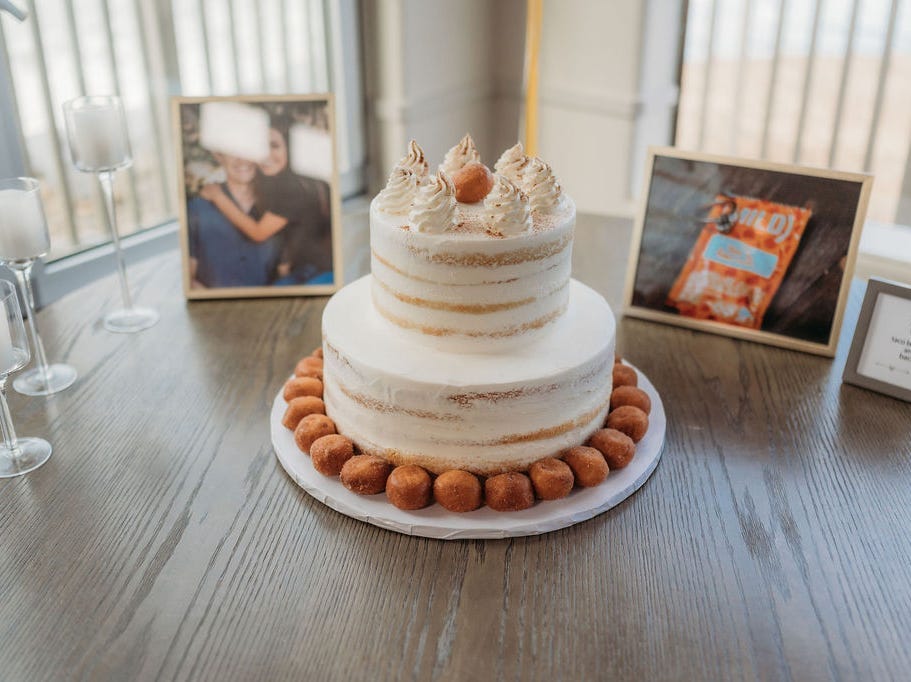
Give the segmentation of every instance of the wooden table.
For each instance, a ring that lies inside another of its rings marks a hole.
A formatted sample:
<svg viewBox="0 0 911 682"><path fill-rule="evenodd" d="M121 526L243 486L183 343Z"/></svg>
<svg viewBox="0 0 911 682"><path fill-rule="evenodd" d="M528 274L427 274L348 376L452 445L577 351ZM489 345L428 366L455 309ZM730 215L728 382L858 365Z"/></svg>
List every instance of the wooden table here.
<svg viewBox="0 0 911 682"><path fill-rule="evenodd" d="M544 536L498 541L445 542L403 536L349 519L312 500L283 473L271 450L268 422L269 405L297 358L317 345L324 299L183 302L176 252L131 269L139 300L162 311L161 323L140 335L105 333L98 319L118 298L112 278L71 294L39 315L50 357L76 364L81 376L75 387L50 399L10 397L20 434L46 436L56 447L50 463L32 475L0 483L0 678L7 681L71 679L345 679L548 680L897 679L911 672L911 405L840 383L863 285L855 285L836 361L631 319L620 323L621 349L651 378L663 396L669 421L665 453L657 472L635 496L596 519ZM630 231L628 221L580 218L575 248L576 274L619 306ZM363 219L347 225L348 270L363 270L367 263Z"/></svg>

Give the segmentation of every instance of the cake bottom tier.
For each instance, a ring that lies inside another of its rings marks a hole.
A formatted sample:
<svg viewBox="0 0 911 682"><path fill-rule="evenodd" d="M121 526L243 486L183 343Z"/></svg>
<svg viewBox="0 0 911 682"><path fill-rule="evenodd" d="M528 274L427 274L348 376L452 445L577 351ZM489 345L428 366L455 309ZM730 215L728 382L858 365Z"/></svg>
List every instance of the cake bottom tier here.
<svg viewBox="0 0 911 682"><path fill-rule="evenodd" d="M612 384L616 326L612 311L602 296L573 279L567 312L540 338L507 353L474 354L448 353L421 345L376 313L371 302L370 275L343 288L330 299L322 318L325 408L340 432L353 440L362 452L381 456L394 464L417 464L437 474L449 469L462 469L483 475L526 469L535 461L584 442L606 420Z"/></svg>

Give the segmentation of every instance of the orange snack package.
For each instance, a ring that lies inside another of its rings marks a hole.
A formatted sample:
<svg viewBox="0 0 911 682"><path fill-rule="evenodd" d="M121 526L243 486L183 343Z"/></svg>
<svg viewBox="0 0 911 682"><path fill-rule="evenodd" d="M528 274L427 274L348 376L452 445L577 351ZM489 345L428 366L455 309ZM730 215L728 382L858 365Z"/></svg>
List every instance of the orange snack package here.
<svg viewBox="0 0 911 682"><path fill-rule="evenodd" d="M682 316L718 321L759 330L766 311L781 284L796 251L812 212L808 209L746 197L718 195L701 232L667 297L667 304L678 309Z"/></svg>

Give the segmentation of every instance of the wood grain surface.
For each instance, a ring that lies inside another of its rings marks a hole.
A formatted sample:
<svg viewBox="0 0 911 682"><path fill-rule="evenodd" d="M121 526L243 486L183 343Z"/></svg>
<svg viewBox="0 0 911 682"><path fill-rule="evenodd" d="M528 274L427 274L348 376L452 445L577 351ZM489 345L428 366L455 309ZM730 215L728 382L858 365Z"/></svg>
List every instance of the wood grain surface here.
<svg viewBox="0 0 911 682"><path fill-rule="evenodd" d="M76 364L81 376L75 387L50 399L10 397L20 434L45 436L56 448L49 464L27 477L0 482L0 676L1 680L595 680L878 680L906 678L911 666L907 638L911 628L911 405L841 383L841 374L863 287L856 283L836 360L635 320L620 323L621 349L654 383L663 397L669 421L665 454L655 474L637 494L600 517L545 536L498 541L440 541L403 536L346 518L307 496L282 472L270 448L269 404L297 359L318 344L323 299L183 302L176 250L130 270L138 300L161 310L161 323L140 335L112 335L101 328L100 315L117 301L112 278L75 292L39 314L49 356ZM576 274L619 307L631 226L627 221L580 218L575 249ZM345 239L349 272L365 268L366 232L363 219L347 220Z"/></svg>

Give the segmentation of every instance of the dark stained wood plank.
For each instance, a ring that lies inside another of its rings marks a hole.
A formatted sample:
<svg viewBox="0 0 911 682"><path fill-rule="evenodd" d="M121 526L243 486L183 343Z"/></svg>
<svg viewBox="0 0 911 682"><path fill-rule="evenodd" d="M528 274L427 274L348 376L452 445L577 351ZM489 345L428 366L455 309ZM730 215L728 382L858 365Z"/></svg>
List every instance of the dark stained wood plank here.
<svg viewBox="0 0 911 682"><path fill-rule="evenodd" d="M668 413L667 447L657 472L635 496L598 518L546 536L497 541L443 542L397 535L338 515L303 493L280 469L269 446L268 407L297 358L318 344L323 299L183 302L176 252L130 269L140 299L161 309L162 323L138 336L111 336L97 322L118 294L110 279L76 292L39 315L50 355L77 364L82 377L71 390L46 400L10 397L20 434L44 435L56 445L52 461L34 475L0 483L0 675L5 680L110 679L170 680L431 679L577 680L582 679L899 679L911 664L905 638L911 629L911 557L907 505L911 468L911 405L839 382L862 291L856 284L835 361L633 319L619 323L619 346L659 387ZM620 305L630 234L629 222L581 217L573 262L578 277ZM362 219L347 226L348 272L363 272L368 263Z"/></svg>

